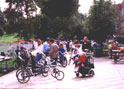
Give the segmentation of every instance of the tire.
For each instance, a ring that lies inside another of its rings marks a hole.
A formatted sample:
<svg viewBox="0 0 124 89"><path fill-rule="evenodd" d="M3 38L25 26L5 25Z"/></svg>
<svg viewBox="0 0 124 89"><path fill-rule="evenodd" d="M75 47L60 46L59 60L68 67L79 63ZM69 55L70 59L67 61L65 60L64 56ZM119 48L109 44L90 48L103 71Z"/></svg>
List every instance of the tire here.
<svg viewBox="0 0 124 89"><path fill-rule="evenodd" d="M65 57L63 57L63 61L61 65L63 66L61 67L66 67L67 65L67 58Z"/></svg>
<svg viewBox="0 0 124 89"><path fill-rule="evenodd" d="M43 77L47 77L48 76L49 68L45 67L44 67L42 71L42 75Z"/></svg>
<svg viewBox="0 0 124 89"><path fill-rule="evenodd" d="M55 74L56 70L57 69L53 69L53 70L51 74L52 77L56 78L56 74L55 76L56 72Z"/></svg>
<svg viewBox="0 0 124 89"><path fill-rule="evenodd" d="M16 72L16 77L17 77L19 72L21 71L25 71L23 70L27 71L29 75L30 74L32 73L28 70L30 69L25 70L27 69L23 67L22 67L18 68L18 70Z"/></svg>
<svg viewBox="0 0 124 89"><path fill-rule="evenodd" d="M30 79L30 77L27 71L23 70L21 71L19 71L17 75L17 78L18 82L23 83L21 84L27 83Z"/></svg>
<svg viewBox="0 0 124 89"><path fill-rule="evenodd" d="M76 77L79 77L79 73L76 73Z"/></svg>
<svg viewBox="0 0 124 89"><path fill-rule="evenodd" d="M16 71L16 77L17 77L19 72L23 70L20 68Z"/></svg>
<svg viewBox="0 0 124 89"><path fill-rule="evenodd" d="M95 75L94 71L93 70L89 70L88 73L89 76L92 77Z"/></svg>
<svg viewBox="0 0 124 89"><path fill-rule="evenodd" d="M55 78L58 80L62 80L64 77L64 72L57 69L56 68L55 74Z"/></svg>
<svg viewBox="0 0 124 89"><path fill-rule="evenodd" d="M13 65L14 69L18 69L19 67L18 63L16 62L18 61L14 61Z"/></svg>

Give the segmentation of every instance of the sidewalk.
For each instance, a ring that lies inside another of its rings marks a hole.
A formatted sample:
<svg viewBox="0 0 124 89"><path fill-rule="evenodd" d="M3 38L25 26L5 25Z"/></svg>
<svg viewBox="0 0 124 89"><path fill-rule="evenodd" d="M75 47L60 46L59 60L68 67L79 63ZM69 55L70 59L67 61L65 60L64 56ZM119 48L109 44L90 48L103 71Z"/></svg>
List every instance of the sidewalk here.
<svg viewBox="0 0 124 89"><path fill-rule="evenodd" d="M31 77L30 81L28 83L24 84L20 84L17 80L15 74L16 71L14 71L4 76L0 77L0 88L35 88L33 89L40 88L65 88L82 89L124 89L124 62L120 62L116 64L115 65L113 61L107 57L102 57L100 58L95 58L95 67L94 72L95 70L95 76L90 78L89 77L81 78L82 77L77 78L74 72L74 65L70 65L65 68L62 68L63 72L64 70L65 75L64 79L62 81L58 81L54 78L50 76L46 77L42 77L42 75L37 76L35 77Z"/></svg>

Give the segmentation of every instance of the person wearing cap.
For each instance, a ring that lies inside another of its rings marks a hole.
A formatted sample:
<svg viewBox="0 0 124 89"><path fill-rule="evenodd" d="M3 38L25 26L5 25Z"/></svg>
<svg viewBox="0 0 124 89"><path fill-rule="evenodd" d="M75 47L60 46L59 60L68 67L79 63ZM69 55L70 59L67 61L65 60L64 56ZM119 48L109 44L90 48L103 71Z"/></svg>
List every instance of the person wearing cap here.
<svg viewBox="0 0 124 89"><path fill-rule="evenodd" d="M64 52L65 53L66 50L64 48L62 43L61 42L59 49L59 53L60 63L64 62L63 61L62 57L63 58L62 56Z"/></svg>
<svg viewBox="0 0 124 89"><path fill-rule="evenodd" d="M18 53L18 57L21 61L22 65L26 66L27 65L29 60L29 56L25 47L26 46L22 46L21 45L20 50Z"/></svg>
<svg viewBox="0 0 124 89"><path fill-rule="evenodd" d="M49 46L50 42L50 38L48 37L47 37L45 42L43 44L43 49L44 55L45 53L47 57L50 49L50 44Z"/></svg>

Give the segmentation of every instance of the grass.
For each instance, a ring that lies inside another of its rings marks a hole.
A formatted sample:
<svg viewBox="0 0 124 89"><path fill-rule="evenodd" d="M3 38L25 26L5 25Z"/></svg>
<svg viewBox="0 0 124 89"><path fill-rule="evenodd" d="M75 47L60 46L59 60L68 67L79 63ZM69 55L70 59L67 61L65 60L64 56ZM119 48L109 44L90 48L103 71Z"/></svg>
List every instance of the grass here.
<svg viewBox="0 0 124 89"><path fill-rule="evenodd" d="M17 37L17 33L12 33L14 34L6 34L0 37L0 44L6 44L4 43L8 44L13 42L14 41L20 40L19 39L19 37Z"/></svg>
<svg viewBox="0 0 124 89"><path fill-rule="evenodd" d="M8 67L9 65L9 70L6 72L0 72L0 77L3 76L3 75L8 73L9 72L13 71L13 60L11 59L7 61ZM5 68L5 65L3 63L2 68Z"/></svg>

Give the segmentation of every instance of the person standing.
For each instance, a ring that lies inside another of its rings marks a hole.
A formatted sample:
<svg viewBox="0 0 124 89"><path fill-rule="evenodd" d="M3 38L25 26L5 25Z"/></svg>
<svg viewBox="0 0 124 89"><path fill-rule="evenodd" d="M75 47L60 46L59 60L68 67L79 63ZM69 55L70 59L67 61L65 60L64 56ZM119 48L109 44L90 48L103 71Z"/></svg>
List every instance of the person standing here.
<svg viewBox="0 0 124 89"><path fill-rule="evenodd" d="M89 49L91 52L91 44L86 35L83 39L82 46L82 51L85 51L85 49Z"/></svg>

